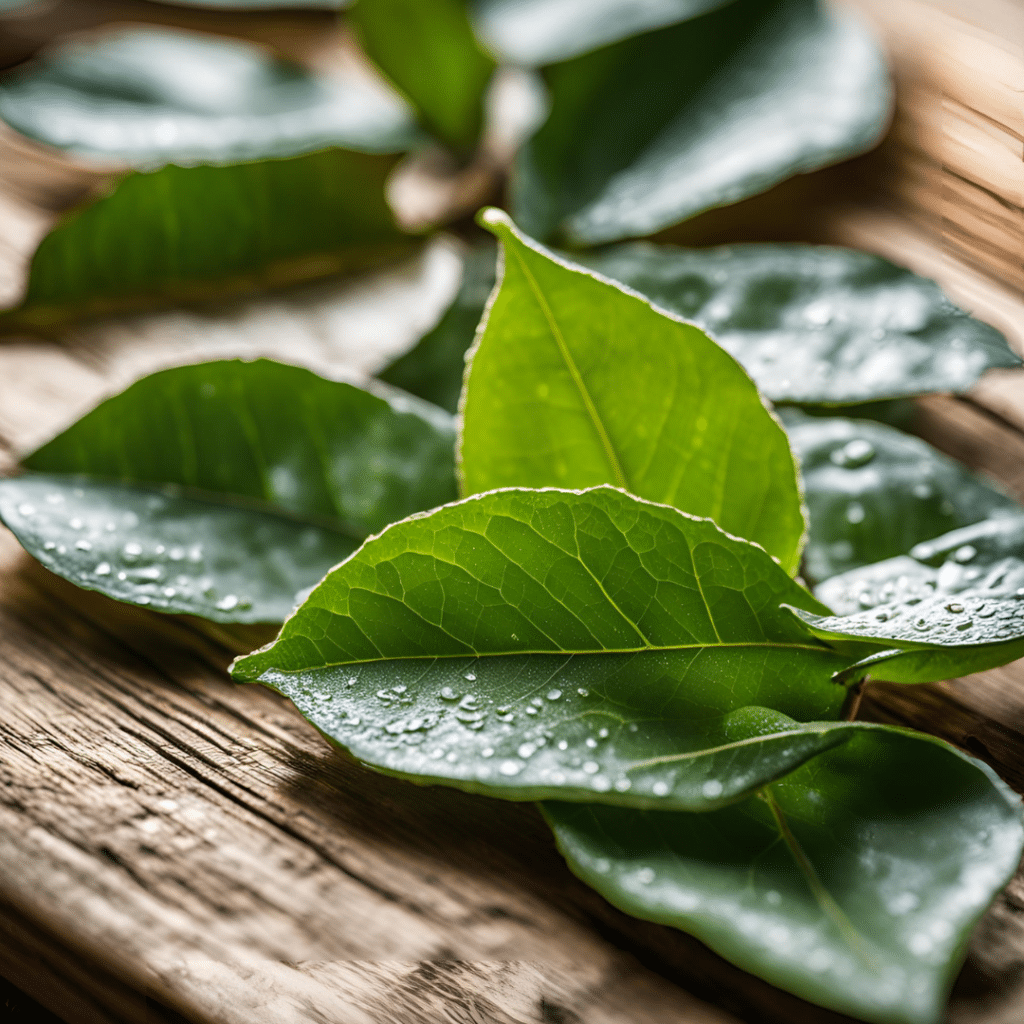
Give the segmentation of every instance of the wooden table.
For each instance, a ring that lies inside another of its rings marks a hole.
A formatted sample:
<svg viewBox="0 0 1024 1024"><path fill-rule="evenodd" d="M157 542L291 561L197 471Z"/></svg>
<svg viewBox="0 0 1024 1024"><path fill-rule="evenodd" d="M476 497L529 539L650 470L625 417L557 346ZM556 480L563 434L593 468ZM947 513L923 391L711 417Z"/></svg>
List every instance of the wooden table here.
<svg viewBox="0 0 1024 1024"><path fill-rule="evenodd" d="M0 530L0 973L71 1024L459 1022L465 1024L724 1024L836 1024L842 1019L745 975L684 934L620 914L568 872L536 810L376 776L327 744L287 703L264 688L233 684L223 672L233 653L264 639L254 631L241 639L184 617L160 617L76 589L44 571ZM880 252L940 279L955 298L1024 344L1023 56L1008 43L1021 8L995 0L971 17L918 0L860 0L892 46L902 98L893 135L878 154L796 182L674 233L691 241L764 236L832 240ZM442 243L411 264L369 280L324 285L229 307L157 314L83 326L62 340L12 339L0 343L0 467L74 418L100 396L159 365L229 353L266 353L328 369L351 365L362 371L408 342L435 317L455 274L452 252ZM1017 791L1024 791L1024 666L930 686L869 688L861 716L931 730L988 761ZM996 477L1024 501L1024 373L1006 372L988 378L968 397L933 396L919 401L916 429L932 443ZM955 1024L1008 1024L1024 1019L1024 875L1017 875L978 928L950 1010ZM44 157L7 134L0 137L0 289L13 294L34 241L59 209L101 180ZM256 35L285 31L299 49L323 38L323 18L254 21ZM86 10L172 18L171 9L65 3L63 13L87 22Z"/></svg>

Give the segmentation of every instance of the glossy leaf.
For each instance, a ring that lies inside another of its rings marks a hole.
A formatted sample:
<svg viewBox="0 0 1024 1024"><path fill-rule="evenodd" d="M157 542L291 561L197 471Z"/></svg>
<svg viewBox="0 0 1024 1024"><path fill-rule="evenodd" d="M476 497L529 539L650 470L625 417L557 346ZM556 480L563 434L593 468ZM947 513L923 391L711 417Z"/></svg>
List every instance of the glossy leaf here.
<svg viewBox="0 0 1024 1024"><path fill-rule="evenodd" d="M560 62L613 42L644 32L690 19L727 3L732 0L580 0L477 0L474 10L478 31L488 46L507 60L524 66L540 66Z"/></svg>
<svg viewBox="0 0 1024 1024"><path fill-rule="evenodd" d="M908 556L900 556L831 578L816 591L838 614L828 618L800 612L818 635L837 638L846 637L881 644L890 649L850 672L896 682L926 682L1000 666L1024 655L1024 512L1006 512L915 546Z"/></svg>
<svg viewBox="0 0 1024 1024"><path fill-rule="evenodd" d="M0 115L24 133L78 153L130 161L152 169L127 173L106 197L66 217L43 240L34 256L22 305L0 317L0 330L46 329L65 320L122 309L195 300L378 265L410 250L411 241L398 230L384 194L385 179L414 138L410 117L398 100L353 80L340 85L270 58L254 46L141 28L88 44L77 44L29 66L0 83Z"/></svg>
<svg viewBox="0 0 1024 1024"><path fill-rule="evenodd" d="M288 695L319 729L368 764L393 773L517 799L534 799L561 789L570 798L653 800L667 797L683 806L730 798L835 741L827 726L804 730L790 722L835 718L844 695L829 676L854 659L811 641L802 624L779 604L821 609L762 549L725 534L714 524L606 487L587 491L505 489L471 498L391 526L330 574L286 623L275 643L234 663L235 678L263 682ZM788 734L765 745L727 746L736 740L780 730ZM678 758L711 746L727 748L709 756Z"/></svg>
<svg viewBox="0 0 1024 1024"><path fill-rule="evenodd" d="M425 399L453 413L457 412L465 368L465 359L495 280L496 250L492 243L486 241L465 255L462 284L452 304L435 327L420 340L414 348L397 359L377 375L380 379Z"/></svg>
<svg viewBox="0 0 1024 1024"><path fill-rule="evenodd" d="M490 210L484 223L500 237L504 250L502 279L470 359L462 408L461 469L466 494L504 486L590 486L609 482L647 499L711 518L730 533L758 542L788 570L796 571L804 528L798 481L788 440L742 368L699 329L660 312L638 296L561 261L518 232L503 214Z"/></svg>
<svg viewBox="0 0 1024 1024"><path fill-rule="evenodd" d="M103 404L23 461L29 476L0 481L0 515L29 551L55 572L114 597L170 611L194 612L225 621L280 621L294 605L298 591L309 588L368 535L395 520L454 498L453 425L448 415L409 396L386 392L378 395L292 367L261 360L250 364L227 360L154 373Z"/></svg>
<svg viewBox="0 0 1024 1024"><path fill-rule="evenodd" d="M887 70L877 47L858 21L808 0L736 0L720 9L678 25L630 39L552 67L546 73L553 104L547 122L519 155L513 187L513 209L517 222L534 237L564 239L574 246L587 246L656 232L712 207L728 204L762 191L789 176L839 161L876 144L887 121L890 98Z"/></svg>
<svg viewBox="0 0 1024 1024"><path fill-rule="evenodd" d="M5 76L0 83L0 117L24 135L74 153L153 168L163 164L228 163L294 155L333 145L368 153L397 153L415 143L416 137L408 108L396 97L351 75L341 81L313 74L294 64L274 57L253 44L163 29L131 28L89 41L67 44Z"/></svg>
<svg viewBox="0 0 1024 1024"><path fill-rule="evenodd" d="M480 49L470 25L464 0L357 0L349 14L349 20L356 26L364 51L416 107L425 126L457 150L467 154L475 146L484 123L484 95L495 65L493 60Z"/></svg>
<svg viewBox="0 0 1024 1024"><path fill-rule="evenodd" d="M576 257L580 262L639 291L656 304L701 325L746 368L761 389L772 401L825 405L852 404L933 392L966 392L988 368L1019 366L1020 360L996 329L975 319L951 303L935 283L879 257L850 249L792 244L746 245L699 249L631 243Z"/></svg>
<svg viewBox="0 0 1024 1024"><path fill-rule="evenodd" d="M332 149L293 158L225 166L167 167L157 171L128 173L109 196L69 216L44 238L33 258L24 299L18 307L0 315L0 332L28 328L45 330L70 319L100 315L115 310L199 300L379 265L411 252L411 241L398 231L384 197L384 183L397 158Z"/></svg>
<svg viewBox="0 0 1024 1024"><path fill-rule="evenodd" d="M684 929L741 967L805 999L876 1024L939 1024L972 927L1016 869L1024 843L1019 799L984 765L933 738L865 725L857 736L741 804L700 815L562 803L543 805L560 847L574 872L627 913Z"/></svg>
<svg viewBox="0 0 1024 1024"><path fill-rule="evenodd" d="M783 422L801 464L809 522L809 535L804 554L805 576L817 581L909 551L915 544L984 519L997 511L1019 508L1014 501L920 439L880 423L840 418L807 416L795 410L783 410Z"/></svg>

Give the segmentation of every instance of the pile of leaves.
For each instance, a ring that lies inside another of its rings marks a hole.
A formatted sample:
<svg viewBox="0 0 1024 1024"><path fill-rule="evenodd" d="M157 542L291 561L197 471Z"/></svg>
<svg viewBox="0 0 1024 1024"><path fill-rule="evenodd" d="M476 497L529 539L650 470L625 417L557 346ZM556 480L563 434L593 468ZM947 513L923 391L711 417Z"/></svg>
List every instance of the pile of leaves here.
<svg viewBox="0 0 1024 1024"><path fill-rule="evenodd" d="M403 153L443 144L453 161L471 165L488 147L487 89L496 67L516 66L546 91L547 112L508 168L507 213L490 207L465 248L463 285L436 327L373 381L346 382L271 360L206 362L159 371L106 400L0 479L0 520L52 572L120 601L228 624L284 622L276 641L234 662L232 676L280 691L326 736L381 773L539 804L572 870L624 911L686 930L735 963L804 998L872 1022L937 1022L976 921L1016 869L1024 843L1019 800L988 767L933 737L851 719L865 682L925 683L1004 664L1024 654L1024 509L1001 491L880 417L916 394L967 391L987 368L1020 365L1000 334L952 305L935 284L866 252L780 243L691 250L636 239L872 146L885 128L890 86L876 45L858 23L805 0L359 0L342 19L395 90L358 69L327 77L241 42L137 27L66 43L0 80L0 116L24 135L115 168L111 192L67 216L39 245L21 303L0 315L3 331L60 331L82 316L230 294L394 261L421 243L394 219L385 188Z"/></svg>

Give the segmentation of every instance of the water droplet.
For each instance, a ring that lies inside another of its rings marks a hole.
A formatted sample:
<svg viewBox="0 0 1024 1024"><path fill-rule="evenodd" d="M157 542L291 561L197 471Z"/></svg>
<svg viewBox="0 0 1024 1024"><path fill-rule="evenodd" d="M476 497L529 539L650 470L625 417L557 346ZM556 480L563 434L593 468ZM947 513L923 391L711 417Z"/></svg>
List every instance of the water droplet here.
<svg viewBox="0 0 1024 1024"><path fill-rule="evenodd" d="M865 609L873 607L875 602L871 594L867 591L863 591L857 596L858 604Z"/></svg>
<svg viewBox="0 0 1024 1024"><path fill-rule="evenodd" d="M555 701L559 700L562 696L562 691L556 688L549 691L546 696L549 701Z"/></svg>
<svg viewBox="0 0 1024 1024"><path fill-rule="evenodd" d="M392 692L399 694L406 692L407 686L403 684L399 684L392 687Z"/></svg>
<svg viewBox="0 0 1024 1024"><path fill-rule="evenodd" d="M155 548L155 553L158 555L163 555L166 550L163 544L158 544Z"/></svg>
<svg viewBox="0 0 1024 1024"><path fill-rule="evenodd" d="M971 628L973 624L973 620L964 620L966 621L960 622L955 626L958 631L965 631Z"/></svg>
<svg viewBox="0 0 1024 1024"><path fill-rule="evenodd" d="M52 541L48 541L44 543L44 550L48 551L52 551L57 547L56 542Z"/></svg>
<svg viewBox="0 0 1024 1024"><path fill-rule="evenodd" d="M24 517L29 517L35 514L36 510L35 507L28 503L23 503L18 506L17 510L20 515Z"/></svg>
<svg viewBox="0 0 1024 1024"><path fill-rule="evenodd" d="M180 561L184 559L185 555L185 550L181 547L172 547L169 552L169 558L173 561Z"/></svg>
<svg viewBox="0 0 1024 1024"><path fill-rule="evenodd" d="M518 775L524 766L521 762L509 759L502 762L499 768L500 773L506 776L510 777Z"/></svg>
<svg viewBox="0 0 1024 1024"><path fill-rule="evenodd" d="M224 597L216 603L216 607L221 610L226 611L232 610L238 605L239 601L238 596L231 594Z"/></svg>
<svg viewBox="0 0 1024 1024"><path fill-rule="evenodd" d="M127 574L123 571L117 572L117 579L123 582L127 580Z"/></svg>
<svg viewBox="0 0 1024 1024"><path fill-rule="evenodd" d="M957 614L964 612L964 606L957 602L949 602L945 607L947 611Z"/></svg>
<svg viewBox="0 0 1024 1024"><path fill-rule="evenodd" d="M646 867L639 870L636 876L638 881L642 884L649 884L655 880L655 873L653 869L649 867Z"/></svg>
<svg viewBox="0 0 1024 1024"><path fill-rule="evenodd" d="M137 603L141 605L148 605L151 599L147 595L143 595L136 598Z"/></svg>
<svg viewBox="0 0 1024 1024"><path fill-rule="evenodd" d="M653 784L652 789L653 793L657 796L662 797L668 794L669 790L668 784L663 781L658 781Z"/></svg>
<svg viewBox="0 0 1024 1024"><path fill-rule="evenodd" d="M69 527L75 530L79 530L83 529L84 525L83 520L77 517L73 517L69 522Z"/></svg>
<svg viewBox="0 0 1024 1024"><path fill-rule="evenodd" d="M599 770L599 765L593 761L586 761L582 767L584 772L588 774L596 774Z"/></svg>
<svg viewBox="0 0 1024 1024"><path fill-rule="evenodd" d="M589 748L593 749L597 747L597 740L592 737L588 737L585 741L585 745Z"/></svg>
<svg viewBox="0 0 1024 1024"><path fill-rule="evenodd" d="M106 576L111 574L112 568L108 562L101 562L94 568L94 574L98 576Z"/></svg>
<svg viewBox="0 0 1024 1024"><path fill-rule="evenodd" d="M864 521L866 513L863 506L858 502L851 502L848 506L845 513L847 521L852 524L858 524Z"/></svg>
<svg viewBox="0 0 1024 1024"><path fill-rule="evenodd" d="M589 696L589 691L584 688L577 688L577 692L579 695L584 697Z"/></svg>
<svg viewBox="0 0 1024 1024"><path fill-rule="evenodd" d="M977 555L977 551L975 547L971 545L963 545L956 550L953 555L953 559L961 564L969 562Z"/></svg>
<svg viewBox="0 0 1024 1024"><path fill-rule="evenodd" d="M162 592L165 597L169 598L173 598L178 593L174 587L165 587Z"/></svg>
<svg viewBox="0 0 1024 1024"><path fill-rule="evenodd" d="M566 750L568 747L568 742L563 739L558 742L557 746L559 750Z"/></svg>
<svg viewBox="0 0 1024 1024"><path fill-rule="evenodd" d="M515 717L516 716L512 713L501 715L497 715L500 722L510 723L514 721Z"/></svg>
<svg viewBox="0 0 1024 1024"><path fill-rule="evenodd" d="M920 631L925 631L931 628L929 622L924 618L918 618L914 623L914 628Z"/></svg>
<svg viewBox="0 0 1024 1024"><path fill-rule="evenodd" d="M918 483L913 488L913 493L918 499L925 500L933 496L933 492L932 487L926 483Z"/></svg>
<svg viewBox="0 0 1024 1024"><path fill-rule="evenodd" d="M833 450L830 455L830 461L839 467L852 469L861 467L871 462L877 453L873 445L865 439L856 438L849 441L841 447Z"/></svg>
<svg viewBox="0 0 1024 1024"><path fill-rule="evenodd" d="M611 787L610 781L604 776L598 775L592 780L591 785L592 789L598 792L607 792Z"/></svg>
<svg viewBox="0 0 1024 1024"><path fill-rule="evenodd" d="M603 726L598 733L598 737L603 740L609 736L609 730Z"/></svg>
<svg viewBox="0 0 1024 1024"><path fill-rule="evenodd" d="M714 798L720 795L723 790L723 786L721 782L717 780L709 780L702 785L702 794L707 798Z"/></svg>
<svg viewBox="0 0 1024 1024"><path fill-rule="evenodd" d="M78 550L87 552L92 550L93 545L87 540L81 539L76 542L75 547Z"/></svg>
<svg viewBox="0 0 1024 1024"><path fill-rule="evenodd" d="M123 551L124 555L130 558L139 557L142 553L142 549L141 545L135 542L130 542L124 545Z"/></svg>
<svg viewBox="0 0 1024 1024"><path fill-rule="evenodd" d="M486 747L481 750L481 756L485 758L489 758L493 756L495 752L492 747Z"/></svg>
<svg viewBox="0 0 1024 1024"><path fill-rule="evenodd" d="M534 715L538 714L537 708L531 705L526 710L527 714Z"/></svg>
<svg viewBox="0 0 1024 1024"><path fill-rule="evenodd" d="M884 611L877 613L875 619L880 622L886 622L889 618L889 613Z"/></svg>
<svg viewBox="0 0 1024 1024"><path fill-rule="evenodd" d="M470 671L463 674L466 680L471 682L476 681L476 674Z"/></svg>
<svg viewBox="0 0 1024 1024"><path fill-rule="evenodd" d="M49 503L55 505L63 503L65 499L63 495L59 493L52 493L47 495L45 500Z"/></svg>
<svg viewBox="0 0 1024 1024"><path fill-rule="evenodd" d="M445 760L449 763L455 764L458 760L458 756L455 751L451 751L446 755Z"/></svg>
<svg viewBox="0 0 1024 1024"><path fill-rule="evenodd" d="M631 783L629 779L623 778L615 782L614 788L619 792L627 792L631 787Z"/></svg>
<svg viewBox="0 0 1024 1024"><path fill-rule="evenodd" d="M527 759L535 753L536 749L535 745L531 743L523 743L518 747L517 751L519 758Z"/></svg>

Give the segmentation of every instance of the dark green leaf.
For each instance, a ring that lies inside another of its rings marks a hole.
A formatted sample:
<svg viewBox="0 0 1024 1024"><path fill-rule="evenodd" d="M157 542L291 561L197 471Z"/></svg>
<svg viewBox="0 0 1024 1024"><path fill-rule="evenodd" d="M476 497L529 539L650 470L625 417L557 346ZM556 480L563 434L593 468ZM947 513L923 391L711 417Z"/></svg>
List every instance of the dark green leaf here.
<svg viewBox="0 0 1024 1024"><path fill-rule="evenodd" d="M488 297L495 281L496 250L493 244L486 241L465 255L462 284L454 301L436 326L418 342L414 348L396 360L377 375L380 379L425 399L453 413L457 411L465 369L465 355L471 346Z"/></svg>
<svg viewBox="0 0 1024 1024"><path fill-rule="evenodd" d="M890 90L884 61L872 39L848 14L819 7L815 0L736 0L721 9L683 23L630 39L552 67L546 72L553 104L549 119L520 155L513 184L516 220L535 237L559 236L578 247L650 234L700 212L750 196L790 176L842 160L877 143L889 114Z"/></svg>
<svg viewBox="0 0 1024 1024"><path fill-rule="evenodd" d="M909 551L915 544L987 518L994 512L1019 508L1014 501L920 439L880 423L870 421L806 416L795 410L783 410L783 419L794 450L801 461L809 520L809 538L804 554L805 574L814 582Z"/></svg>
<svg viewBox="0 0 1024 1024"><path fill-rule="evenodd" d="M448 415L413 398L387 392L379 395L296 368L261 360L253 363L217 362L157 372L110 399L23 462L32 475L0 482L0 515L28 549L54 571L117 598L169 610L195 612L226 621L280 621L294 605L297 591L310 586L368 535L392 521L454 498L453 423ZM201 560L190 556L196 543L202 548Z"/></svg>
<svg viewBox="0 0 1024 1024"><path fill-rule="evenodd" d="M86 42L71 43L10 73L0 83L0 117L26 136L75 153L154 168L163 164L227 163L296 155L332 145L367 153L397 153L417 141L409 113L399 99L353 76L337 80L311 74L297 65L277 59L256 45L171 30L133 28Z"/></svg>
<svg viewBox="0 0 1024 1024"><path fill-rule="evenodd" d="M829 675L854 660L815 643L779 602L821 608L758 547L725 534L713 524L604 486L589 491L507 490L485 494L391 526L330 574L285 625L277 642L234 663L236 678L266 683L288 695L321 730L367 763L386 771L523 800L562 790L569 797L651 801L667 797L685 806L735 798L754 784L840 739L823 726L804 730L790 722L835 718L844 695ZM691 759L678 756L781 729L788 735ZM721 787L704 788L720 770Z"/></svg>
<svg viewBox="0 0 1024 1024"><path fill-rule="evenodd" d="M831 618L800 612L819 636L856 639L891 647L890 653L873 657L865 666L871 677L896 682L927 682L1003 665L1024 655L1024 512L1006 512L915 546L908 556L900 556L834 577L818 588L817 594L839 614Z"/></svg>
<svg viewBox="0 0 1024 1024"><path fill-rule="evenodd" d="M529 66L540 66L563 61L599 47L637 34L690 19L732 1L730 0L615 0L477 0L474 6L476 23L481 37L494 51L513 63Z"/></svg>
<svg viewBox="0 0 1024 1024"><path fill-rule="evenodd" d="M776 985L816 1003L879 1024L939 1024L973 924L1017 868L1023 840L1019 799L984 765L931 738L878 727L862 726L859 735L740 805L699 815L561 803L543 806L561 849L575 872L623 911L691 932L721 955Z"/></svg>
<svg viewBox="0 0 1024 1024"><path fill-rule="evenodd" d="M714 519L724 530L759 543L789 571L797 569L805 526L796 471L787 437L740 366L699 329L658 311L640 297L559 260L516 231L505 216L491 210L485 224L500 237L505 250L503 277L470 362L462 408L461 469L467 494L504 486L587 486L608 482L650 500Z"/></svg>
<svg viewBox="0 0 1024 1024"><path fill-rule="evenodd" d="M357 0L348 16L357 28L364 50L416 107L425 125L441 139L463 153L469 152L476 144L484 122L484 97L495 63L479 48L468 19L464 0Z"/></svg>
<svg viewBox="0 0 1024 1024"><path fill-rule="evenodd" d="M67 319L154 304L187 301L377 265L408 251L412 242L398 230L384 194L385 180L412 137L410 117L397 100L354 80L338 84L268 57L257 47L141 28L89 44L78 44L26 67L0 84L0 115L26 134L74 151L163 168L128 173L107 197L67 217L43 241L33 259L23 304L0 318L0 329L45 328Z"/></svg>
<svg viewBox="0 0 1024 1024"><path fill-rule="evenodd" d="M638 290L656 304L701 325L743 364L762 390L772 401L827 405L844 405L933 392L966 392L988 368L1018 366L1020 361L997 330L971 317L948 301L936 284L874 255L841 248L789 244L736 246L691 250L639 242L576 257L585 265Z"/></svg>

